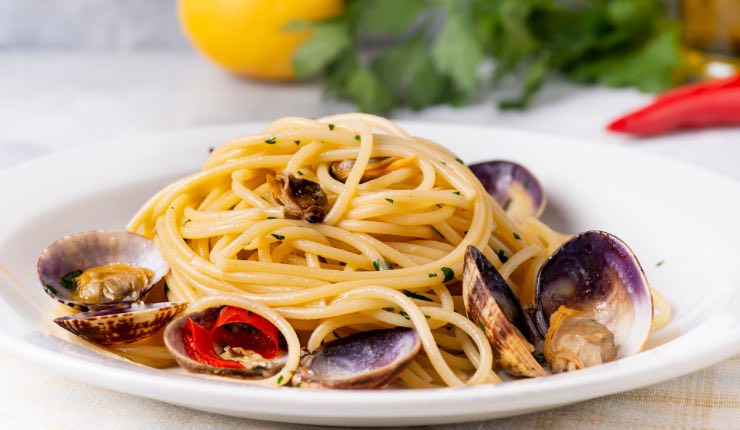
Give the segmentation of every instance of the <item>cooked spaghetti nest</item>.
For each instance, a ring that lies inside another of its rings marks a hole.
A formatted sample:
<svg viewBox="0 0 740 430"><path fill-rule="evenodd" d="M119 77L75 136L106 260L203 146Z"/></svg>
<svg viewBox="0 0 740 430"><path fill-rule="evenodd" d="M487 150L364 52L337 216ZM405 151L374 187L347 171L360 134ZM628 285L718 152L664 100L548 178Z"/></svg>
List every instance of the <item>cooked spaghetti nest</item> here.
<svg viewBox="0 0 740 430"><path fill-rule="evenodd" d="M239 138L215 148L199 172L178 180L157 193L135 216L127 228L152 239L172 268L166 278L169 300L190 302L220 294L274 309L273 319L287 339L297 336L310 353L323 343L356 331L397 326L414 327L420 337L423 350L399 377L409 387L458 386L497 382L491 347L483 332L466 317L459 284L467 245L478 247L506 279L525 305L533 303L536 275L543 262L566 238L533 217L516 222L491 198L476 177L452 152L429 140L412 136L389 120L365 114L343 114L315 120L293 117L276 120L262 133ZM288 178L318 183L326 196L322 222L309 222L275 198L276 186L284 186ZM288 362L295 366L301 353L295 342L288 345ZM346 168L340 181L336 168Z"/></svg>

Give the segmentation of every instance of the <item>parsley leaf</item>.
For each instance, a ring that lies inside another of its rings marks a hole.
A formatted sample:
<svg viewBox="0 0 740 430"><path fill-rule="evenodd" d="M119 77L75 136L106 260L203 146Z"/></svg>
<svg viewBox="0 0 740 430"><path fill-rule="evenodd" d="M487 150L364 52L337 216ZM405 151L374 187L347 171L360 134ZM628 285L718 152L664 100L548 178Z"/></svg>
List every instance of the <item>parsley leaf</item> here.
<svg viewBox="0 0 740 430"><path fill-rule="evenodd" d="M66 274L61 278L60 283L63 287L69 291L74 291L77 289L77 285L75 279L83 274L82 270L76 270L70 272Z"/></svg>
<svg viewBox="0 0 740 430"><path fill-rule="evenodd" d="M446 20L439 32L432 48L432 59L439 70L449 76L457 88L461 90L465 96L470 95L476 90L478 85L477 70L483 56L480 44L475 35L470 20L455 8L450 8Z"/></svg>
<svg viewBox="0 0 740 430"><path fill-rule="evenodd" d="M346 22L338 21L324 21L316 24L313 29L313 33L309 39L299 47L293 57L293 66L298 77L303 78L314 76L320 72L334 60L345 53L351 47L351 39L349 30Z"/></svg>
<svg viewBox="0 0 740 430"><path fill-rule="evenodd" d="M454 279L455 275L455 273L451 268L447 267L441 267L441 270L444 275L444 279L443 282L448 282Z"/></svg>
<svg viewBox="0 0 740 430"><path fill-rule="evenodd" d="M283 235L279 235L274 233L270 235L273 236L276 240L280 241L284 240L285 237Z"/></svg>
<svg viewBox="0 0 740 430"><path fill-rule="evenodd" d="M424 301L432 302L434 301L430 298L414 292L405 289L401 291L408 297Z"/></svg>

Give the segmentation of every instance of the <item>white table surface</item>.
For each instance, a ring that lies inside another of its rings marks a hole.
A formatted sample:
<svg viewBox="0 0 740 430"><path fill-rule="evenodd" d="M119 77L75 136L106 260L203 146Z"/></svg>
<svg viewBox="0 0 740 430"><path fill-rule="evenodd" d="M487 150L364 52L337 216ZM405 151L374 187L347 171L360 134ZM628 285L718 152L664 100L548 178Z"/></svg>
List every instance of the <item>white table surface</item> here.
<svg viewBox="0 0 740 430"><path fill-rule="evenodd" d="M319 85L315 82L277 85L240 80L226 75L191 53L102 54L58 53L0 53L0 169L49 152L87 143L104 144L107 140L170 129L258 120L265 121L288 115L315 116L353 110L349 104L323 100ZM649 101L650 97L631 90L574 87L560 82L548 87L529 111L499 113L490 98L465 108L435 107L420 113L404 111L395 114L393 118L503 126L578 137L597 144L626 145L702 166L740 180L740 128L716 130L678 134L647 140L612 135L604 132L604 125L609 119ZM172 407L153 407L156 402L94 388L60 378L41 368L32 367L8 355L0 354L0 428L122 428L164 428L165 424L179 423L178 428L297 428L292 426L233 419ZM507 426L533 428L543 422L534 415L498 423ZM696 378L711 378L717 372L707 369Z"/></svg>

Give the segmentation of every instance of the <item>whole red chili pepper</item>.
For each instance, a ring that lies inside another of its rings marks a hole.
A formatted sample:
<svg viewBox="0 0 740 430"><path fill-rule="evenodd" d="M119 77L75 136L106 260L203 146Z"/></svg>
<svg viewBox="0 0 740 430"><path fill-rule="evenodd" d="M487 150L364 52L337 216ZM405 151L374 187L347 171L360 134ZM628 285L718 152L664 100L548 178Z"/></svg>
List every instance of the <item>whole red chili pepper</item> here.
<svg viewBox="0 0 740 430"><path fill-rule="evenodd" d="M608 125L607 129L611 131L644 136L654 135L678 129L697 128L717 126L740 125L740 74L726 79L686 86L669 91L657 97L655 101L649 105L619 118Z"/></svg>

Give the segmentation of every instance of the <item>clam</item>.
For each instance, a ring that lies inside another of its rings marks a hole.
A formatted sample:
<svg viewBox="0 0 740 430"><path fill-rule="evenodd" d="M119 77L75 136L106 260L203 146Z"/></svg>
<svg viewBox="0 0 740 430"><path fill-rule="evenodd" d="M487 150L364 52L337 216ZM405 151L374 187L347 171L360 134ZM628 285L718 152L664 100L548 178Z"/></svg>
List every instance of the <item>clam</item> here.
<svg viewBox="0 0 740 430"><path fill-rule="evenodd" d="M515 293L486 257L476 247L468 246L465 257L463 276L463 298L468 317L483 329L492 347L496 364L510 374L517 376L535 377L548 375L533 355L534 350L542 345L542 339L529 314L525 311Z"/></svg>
<svg viewBox="0 0 740 430"><path fill-rule="evenodd" d="M532 216L539 217L544 210L546 203L546 197L543 189L539 181L526 167L513 162L497 160L469 165L469 167L474 174L493 198L508 214L517 219L521 219Z"/></svg>
<svg viewBox="0 0 740 430"><path fill-rule="evenodd" d="M302 219L310 223L321 223L328 212L329 207L327 195L322 188L319 183L306 179L298 178L292 175L286 176L282 174L270 175L265 178L269 186L271 199L274 204L284 207L287 215L294 218Z"/></svg>
<svg viewBox="0 0 740 430"><path fill-rule="evenodd" d="M416 156L406 157L407 158L387 157L376 157L370 158L366 168L360 182L364 182L379 178L389 173L412 164L416 161ZM335 162L330 166L330 171L332 176L339 181L345 183L354 166L356 160L348 159Z"/></svg>
<svg viewBox="0 0 740 430"><path fill-rule="evenodd" d="M157 332L188 306L182 303L163 302L151 304L136 303L123 306L96 311L73 314L55 319L54 322L71 333L96 343L103 345L119 343L130 343L150 336Z"/></svg>
<svg viewBox="0 0 740 430"><path fill-rule="evenodd" d="M278 373L285 364L287 359L287 354L279 348L279 343L275 343L275 349L269 354L263 352L264 356L245 344L231 344L226 340L220 340L210 334L220 318L224 306L214 306L200 311L187 313L174 320L164 330L164 343L178 364L190 372L244 379L263 379ZM237 321L238 327L226 320L223 327L230 333L255 334L256 328ZM193 334L194 328L208 334L206 338L197 339ZM199 361L194 355L198 352L192 349L198 349L205 352L207 356L201 356ZM276 328L274 336L278 337ZM250 317L257 314L249 313Z"/></svg>
<svg viewBox="0 0 740 430"><path fill-rule="evenodd" d="M37 267L40 280L47 294L64 304L82 311L99 310L122 306L143 300L155 285L160 282L170 268L151 240L135 233L111 231L91 231L69 235L53 243L40 255Z"/></svg>
<svg viewBox="0 0 740 430"><path fill-rule="evenodd" d="M634 354L641 350L650 333L653 315L652 302L648 282L638 260L628 246L617 237L602 231L587 231L573 237L553 253L540 269L536 293L536 322L541 334L546 334L545 354L554 371L582 368Z"/></svg>
<svg viewBox="0 0 740 430"><path fill-rule="evenodd" d="M292 380L293 385L303 388L334 389L370 389L383 388L389 385L420 350L421 344L419 337L414 329L398 327L390 329L382 329L356 333L333 341L323 346L311 354L304 357Z"/></svg>

